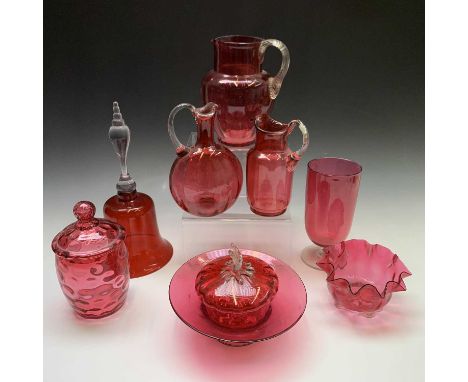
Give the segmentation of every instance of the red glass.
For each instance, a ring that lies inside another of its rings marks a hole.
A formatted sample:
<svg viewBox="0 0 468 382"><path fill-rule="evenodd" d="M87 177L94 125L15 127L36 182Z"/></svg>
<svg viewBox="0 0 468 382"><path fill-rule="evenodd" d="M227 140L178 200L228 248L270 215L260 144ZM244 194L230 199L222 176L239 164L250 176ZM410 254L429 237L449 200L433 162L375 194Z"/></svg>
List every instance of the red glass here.
<svg viewBox="0 0 468 382"><path fill-rule="evenodd" d="M172 256L173 249L170 243L161 236L157 222L155 208L152 198L141 192L134 191L132 192L120 192L107 200L103 208L105 218L118 223L125 227L127 235L125 241L129 254L130 278L140 277L156 271L168 263Z"/></svg>
<svg viewBox="0 0 468 382"><path fill-rule="evenodd" d="M324 258L316 264L327 273L327 281L329 290L333 297L338 308L357 312L368 317L372 317L388 303L393 292L406 291L406 286L403 279L411 275L410 271L406 267L396 254L386 247L377 244L373 245L364 240L349 240L324 248Z"/></svg>
<svg viewBox="0 0 468 382"><path fill-rule="evenodd" d="M214 141L214 120L218 108L216 104L210 103L201 108L197 108L189 104L180 104L171 111L168 122L169 134L175 147L178 157L173 164L170 173L170 188L173 198L182 209L194 215L201 216L212 216L222 213L233 205L241 190L243 179L242 168L238 159L230 150ZM178 140L174 131L174 118L177 112L187 107L193 114L197 127L197 139L195 145L191 147L187 147Z"/></svg>
<svg viewBox="0 0 468 382"><path fill-rule="evenodd" d="M353 219L359 189L362 167L357 163L346 159L336 158L321 158L312 160L308 164L306 195L305 220L306 231L309 237L316 245L323 246L332 245L345 240L350 231Z"/></svg>
<svg viewBox="0 0 468 382"><path fill-rule="evenodd" d="M304 313L307 301L306 290L301 280L294 270L281 261L263 253L249 250L241 249L243 255L252 257L262 260L274 269L278 278L278 290L271 304L271 309L268 317L256 326L245 329L231 329L216 324L202 312L202 304L195 288L195 281L198 274L206 264L219 258L225 258L229 253L229 249L221 249L203 253L193 258L180 267L174 275L169 288L169 297L172 307L179 318L191 328L200 333L230 346L242 346L273 338L285 332L295 325Z"/></svg>
<svg viewBox="0 0 468 382"><path fill-rule="evenodd" d="M231 36L218 37L212 41L214 48L214 69L208 72L202 81L202 94L204 103L213 102L220 106L216 129L219 139L225 144L233 146L246 146L255 141L255 130L253 122L257 115L268 112L271 108L274 100L277 96L289 66L289 54L285 45L277 40L267 40L255 37L235 35ZM279 48L283 56L283 62L280 70L276 76L272 76L261 69L265 51L270 45Z"/></svg>
<svg viewBox="0 0 468 382"><path fill-rule="evenodd" d="M205 265L196 277L195 288L201 299L205 314L218 325L233 329L243 329L252 327L257 325L266 319L271 307L271 303L278 289L278 278L273 268L262 260L252 256L244 255L237 247L232 246L228 256L221 257Z"/></svg>
<svg viewBox="0 0 468 382"><path fill-rule="evenodd" d="M91 202L82 201L75 205L73 211L79 221L71 224L55 236L52 243L52 248L55 253L57 274L63 293L77 314L85 318L101 318L112 314L122 307L126 299L129 281L128 260L127 250L124 242L125 234L124 228L118 224L102 219L94 219L95 207Z"/></svg>
<svg viewBox="0 0 468 382"><path fill-rule="evenodd" d="M254 119L257 132L256 144L247 154L246 176L247 180L247 196L251 210L258 215L269 216L275 216L283 214L289 205L292 188L293 173L301 157L307 148L309 141L307 129L298 119L285 124L276 121L267 115L263 114ZM292 152L287 143L287 139L297 125L303 133L303 145L298 151Z"/></svg>

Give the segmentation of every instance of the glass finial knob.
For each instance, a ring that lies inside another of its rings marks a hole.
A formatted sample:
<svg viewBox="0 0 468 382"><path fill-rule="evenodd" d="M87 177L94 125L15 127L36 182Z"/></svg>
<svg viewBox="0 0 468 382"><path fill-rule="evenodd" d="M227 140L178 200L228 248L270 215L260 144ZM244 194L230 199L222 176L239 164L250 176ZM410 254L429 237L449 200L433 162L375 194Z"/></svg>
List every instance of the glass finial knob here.
<svg viewBox="0 0 468 382"><path fill-rule="evenodd" d="M91 221L94 217L96 209L94 204L92 202L86 201L80 201L75 204L75 205L73 209L73 212L75 216L78 220L80 222L87 222Z"/></svg>

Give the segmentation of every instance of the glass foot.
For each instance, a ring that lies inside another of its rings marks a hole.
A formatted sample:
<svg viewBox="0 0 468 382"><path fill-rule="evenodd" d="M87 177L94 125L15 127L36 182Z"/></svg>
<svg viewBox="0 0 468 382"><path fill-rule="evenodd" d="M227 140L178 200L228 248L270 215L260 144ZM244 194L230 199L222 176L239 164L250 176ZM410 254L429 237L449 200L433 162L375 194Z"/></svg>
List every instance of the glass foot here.
<svg viewBox="0 0 468 382"><path fill-rule="evenodd" d="M323 251L321 247L314 246L310 246L303 249L301 254L301 258L306 265L313 268L317 270L323 270L317 266L317 262L322 259L323 255Z"/></svg>

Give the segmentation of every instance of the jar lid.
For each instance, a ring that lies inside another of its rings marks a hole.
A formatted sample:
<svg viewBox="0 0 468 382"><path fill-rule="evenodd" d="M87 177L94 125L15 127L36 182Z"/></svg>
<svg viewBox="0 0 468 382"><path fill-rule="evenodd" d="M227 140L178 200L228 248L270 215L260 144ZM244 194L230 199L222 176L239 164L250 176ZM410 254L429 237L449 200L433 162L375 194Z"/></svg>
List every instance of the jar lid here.
<svg viewBox="0 0 468 382"><path fill-rule="evenodd" d="M215 307L219 309L235 311L239 312L253 309L271 301L274 297L278 289L278 277L273 267L261 259L247 255L243 255L239 249L232 244L229 252L229 256L221 257L206 264L197 275L195 287L204 304Z"/></svg>
<svg viewBox="0 0 468 382"><path fill-rule="evenodd" d="M73 207L73 212L77 219L75 223L70 224L55 236L52 242L52 249L57 255L67 257L83 257L95 255L111 250L116 245L125 239L125 228L118 224L104 219L95 218L94 216L96 209L93 203L86 201L80 201Z"/></svg>

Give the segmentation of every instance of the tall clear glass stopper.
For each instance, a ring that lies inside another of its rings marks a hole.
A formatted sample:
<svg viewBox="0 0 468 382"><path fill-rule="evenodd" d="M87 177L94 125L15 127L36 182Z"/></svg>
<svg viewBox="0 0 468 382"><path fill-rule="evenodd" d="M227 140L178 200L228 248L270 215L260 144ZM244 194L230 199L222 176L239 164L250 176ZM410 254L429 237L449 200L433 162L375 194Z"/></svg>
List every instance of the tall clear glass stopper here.
<svg viewBox="0 0 468 382"><path fill-rule="evenodd" d="M117 155L120 159L121 174L116 186L118 192L130 193L136 190L136 184L135 182L128 172L127 167L127 156L130 139L130 128L126 125L119 108L118 102L113 102L113 115L112 124L109 130L109 138Z"/></svg>

